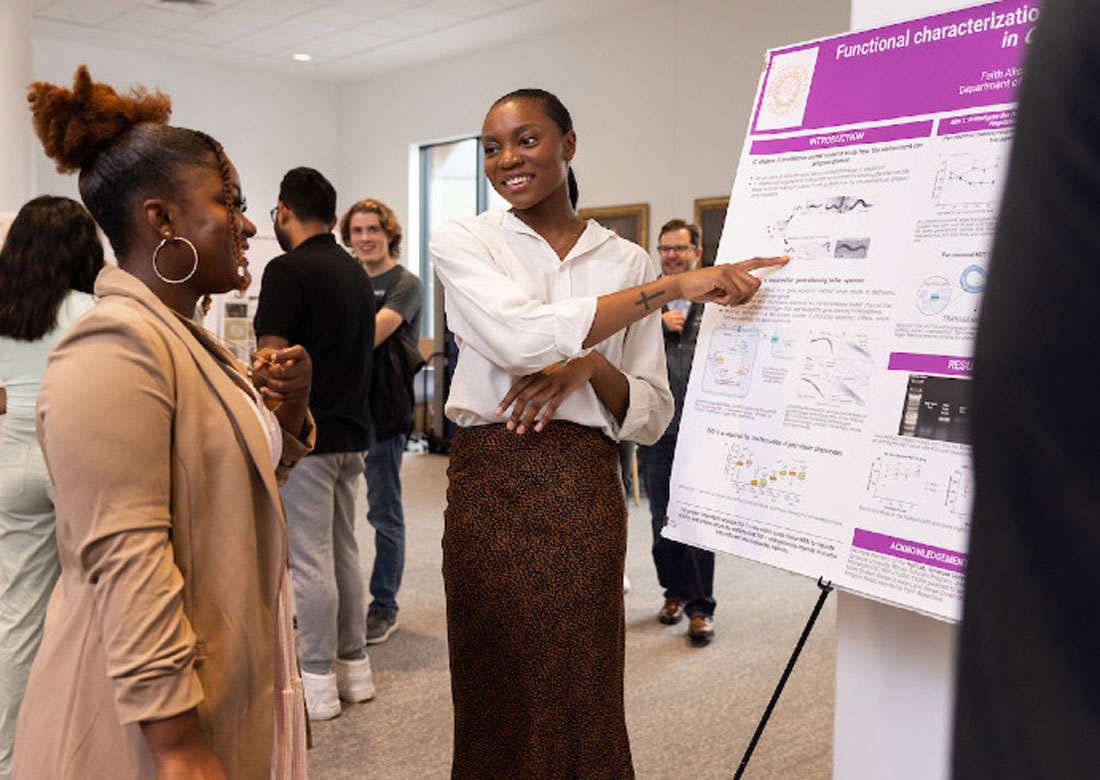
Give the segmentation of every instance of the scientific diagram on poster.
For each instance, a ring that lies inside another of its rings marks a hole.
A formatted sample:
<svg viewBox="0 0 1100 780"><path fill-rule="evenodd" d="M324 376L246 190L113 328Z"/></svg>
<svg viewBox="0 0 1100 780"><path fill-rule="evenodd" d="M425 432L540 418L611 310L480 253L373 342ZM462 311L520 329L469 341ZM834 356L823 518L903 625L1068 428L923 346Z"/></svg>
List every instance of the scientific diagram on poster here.
<svg viewBox="0 0 1100 780"><path fill-rule="evenodd" d="M873 222L872 204L864 197L840 195L805 200L792 206L789 213L769 226L769 231L782 242L783 253L797 260L866 259L870 251L871 239L870 235Z"/></svg>
<svg viewBox="0 0 1100 780"><path fill-rule="evenodd" d="M801 501L807 479L807 468L802 460L785 458L772 460L758 458L753 448L742 445L731 445L726 461L725 474L732 488L740 495L768 502L781 502L788 505L796 505Z"/></svg>
<svg viewBox="0 0 1100 780"><path fill-rule="evenodd" d="M711 336L710 346L706 360L703 383L705 392L742 398L748 394L760 336L759 331L753 328L716 328Z"/></svg>
<svg viewBox="0 0 1100 780"><path fill-rule="evenodd" d="M970 376L975 336L1015 119L1015 99L1026 43L1040 13L1034 3L1003 1L769 51L737 171L717 263L769 255L789 255L789 265L762 273L762 290L750 305L727 310L708 305L702 323L674 459L667 537L831 581L843 589L947 620L959 619L974 483L970 460Z"/></svg>
<svg viewBox="0 0 1100 780"><path fill-rule="evenodd" d="M874 366L871 338L866 335L839 331L811 331L798 387L798 396L841 406L849 405L866 406L868 400L867 395Z"/></svg>

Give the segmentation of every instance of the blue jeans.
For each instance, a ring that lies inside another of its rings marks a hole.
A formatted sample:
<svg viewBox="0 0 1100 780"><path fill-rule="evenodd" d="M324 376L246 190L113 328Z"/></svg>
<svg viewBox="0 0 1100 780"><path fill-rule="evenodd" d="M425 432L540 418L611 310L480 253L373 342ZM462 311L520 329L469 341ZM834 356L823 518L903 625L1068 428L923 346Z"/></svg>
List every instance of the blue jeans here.
<svg viewBox="0 0 1100 780"><path fill-rule="evenodd" d="M368 610L384 610L396 613L398 609L396 598L402 579L405 555L405 531L400 478L400 469L407 436L402 434L380 441L376 441L372 430L368 452L364 460L364 474L366 479L368 504L367 520L375 531L375 559L369 585L372 600Z"/></svg>
<svg viewBox="0 0 1100 780"><path fill-rule="evenodd" d="M665 434L655 445L639 447L640 473L649 498L653 539L652 553L660 585L665 589L665 598L684 602L686 614L690 616L700 615L713 616L716 604L713 593L715 553L662 537L661 532L666 518L670 492L670 480L677 435Z"/></svg>

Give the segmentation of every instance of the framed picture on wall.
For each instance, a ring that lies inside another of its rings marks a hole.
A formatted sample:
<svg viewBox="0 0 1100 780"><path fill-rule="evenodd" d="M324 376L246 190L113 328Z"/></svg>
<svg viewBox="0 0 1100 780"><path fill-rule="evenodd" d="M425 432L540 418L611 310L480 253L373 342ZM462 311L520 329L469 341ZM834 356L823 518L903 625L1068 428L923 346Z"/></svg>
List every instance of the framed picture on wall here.
<svg viewBox="0 0 1100 780"><path fill-rule="evenodd" d="M649 207L647 203L618 206L579 209L576 214L583 219L592 219L624 238L638 244L648 252L648 235Z"/></svg>
<svg viewBox="0 0 1100 780"><path fill-rule="evenodd" d="M703 198L694 200L694 221L701 231L702 252L701 265L705 267L714 265L729 202L729 196L724 197Z"/></svg>

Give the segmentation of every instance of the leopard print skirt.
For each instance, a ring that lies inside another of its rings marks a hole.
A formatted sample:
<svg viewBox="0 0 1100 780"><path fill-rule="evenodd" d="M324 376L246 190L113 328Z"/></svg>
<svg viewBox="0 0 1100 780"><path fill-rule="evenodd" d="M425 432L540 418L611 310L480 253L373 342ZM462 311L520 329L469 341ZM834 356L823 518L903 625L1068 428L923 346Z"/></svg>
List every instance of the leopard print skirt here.
<svg viewBox="0 0 1100 780"><path fill-rule="evenodd" d="M540 433L517 435L498 424L459 429L452 444L443 551L455 732L452 780L622 780L634 777L623 706L624 622L622 582L626 542L626 517L616 445L597 429L554 420Z"/></svg>

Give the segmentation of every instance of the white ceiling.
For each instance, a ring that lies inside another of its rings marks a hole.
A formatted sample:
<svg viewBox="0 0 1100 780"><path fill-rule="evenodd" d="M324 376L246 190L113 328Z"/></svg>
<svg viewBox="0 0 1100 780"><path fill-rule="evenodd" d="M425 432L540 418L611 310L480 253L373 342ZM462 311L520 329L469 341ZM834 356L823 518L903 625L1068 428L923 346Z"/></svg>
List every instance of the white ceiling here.
<svg viewBox="0 0 1100 780"><path fill-rule="evenodd" d="M332 82L348 82L384 71L471 51L649 4L656 0L33 0L35 34L79 40L115 48L183 57ZM310 63L300 63L291 59L296 52L312 55Z"/></svg>

